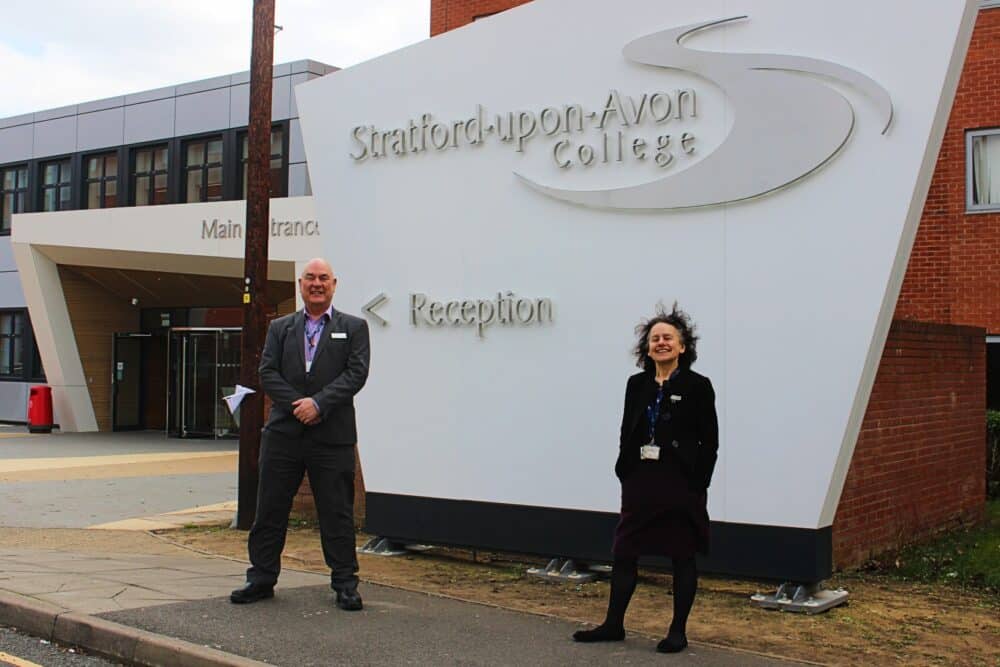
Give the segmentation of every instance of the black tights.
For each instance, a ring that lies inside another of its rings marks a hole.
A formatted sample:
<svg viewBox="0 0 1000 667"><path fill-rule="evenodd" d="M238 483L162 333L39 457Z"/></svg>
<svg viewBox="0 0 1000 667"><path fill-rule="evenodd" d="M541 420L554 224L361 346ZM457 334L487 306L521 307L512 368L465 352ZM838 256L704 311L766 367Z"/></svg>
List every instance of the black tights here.
<svg viewBox="0 0 1000 667"><path fill-rule="evenodd" d="M631 557L617 557L614 561L611 578L611 589L607 614L603 627L619 629L623 627L625 612L636 587L638 571L637 558ZM670 633L685 635L687 620L694 601L697 585L697 573L695 557L685 559L673 558L673 619L670 626Z"/></svg>

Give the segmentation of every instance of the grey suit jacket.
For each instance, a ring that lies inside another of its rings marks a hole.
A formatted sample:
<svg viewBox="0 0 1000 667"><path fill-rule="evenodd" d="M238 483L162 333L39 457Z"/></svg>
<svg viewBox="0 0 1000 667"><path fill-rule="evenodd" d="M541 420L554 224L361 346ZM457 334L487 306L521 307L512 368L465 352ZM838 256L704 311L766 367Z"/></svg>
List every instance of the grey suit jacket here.
<svg viewBox="0 0 1000 667"><path fill-rule="evenodd" d="M305 316L303 310L277 319L270 323L261 357L259 371L263 389L273 403L265 429L295 437L308 436L321 442L338 445L352 445L358 442L353 397L364 385L368 376L370 355L369 330L365 320L334 310L330 320L321 332L310 371L306 372L304 350L304 330ZM321 415L320 423L310 426L304 425L294 416L292 402L303 397L310 397L315 400Z"/></svg>

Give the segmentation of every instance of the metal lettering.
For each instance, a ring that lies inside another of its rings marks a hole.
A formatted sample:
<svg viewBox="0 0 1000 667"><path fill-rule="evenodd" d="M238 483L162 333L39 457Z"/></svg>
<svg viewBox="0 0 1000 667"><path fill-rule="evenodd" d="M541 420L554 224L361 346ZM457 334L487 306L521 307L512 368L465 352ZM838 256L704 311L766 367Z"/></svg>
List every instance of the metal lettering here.
<svg viewBox="0 0 1000 667"><path fill-rule="evenodd" d="M687 132L682 133L680 142L682 150L687 154L690 155L696 150L693 144L695 140L695 136Z"/></svg>
<svg viewBox="0 0 1000 667"><path fill-rule="evenodd" d="M367 128L363 126L354 127L351 132L352 139L360 146L361 151L359 155L355 155L354 153L349 153L350 157L356 161L362 161L366 159L369 153L368 148L363 140L358 135Z"/></svg>
<svg viewBox="0 0 1000 667"><path fill-rule="evenodd" d="M517 152L523 152L524 141L533 135L537 126L537 122L534 113L527 111L520 111L517 117Z"/></svg>
<svg viewBox="0 0 1000 667"><path fill-rule="evenodd" d="M546 107L541 112L539 118L540 127L543 133L550 136L558 132L562 126L562 118L558 109L551 107ZM550 125L554 118L554 126L547 127L547 117Z"/></svg>
<svg viewBox="0 0 1000 667"><path fill-rule="evenodd" d="M430 127L431 142L435 149L441 150L447 147L450 139L448 126L443 124L435 123ZM439 129L443 134L443 141L438 141Z"/></svg>
<svg viewBox="0 0 1000 667"><path fill-rule="evenodd" d="M556 143L553 150L553 156L557 165L562 169L571 168L571 159L566 159L561 161L559 152L562 148L566 148L570 146L570 141L563 140Z"/></svg>
<svg viewBox="0 0 1000 667"><path fill-rule="evenodd" d="M651 115L657 123L661 123L669 120L672 110L672 101L669 95L657 92L652 95L649 102ZM658 112L657 105L658 102L663 102L660 109Z"/></svg>
<svg viewBox="0 0 1000 667"><path fill-rule="evenodd" d="M461 311L462 321L467 324L471 324L474 323L474 317L476 309L476 305L474 301L468 300L461 301Z"/></svg>
<svg viewBox="0 0 1000 667"><path fill-rule="evenodd" d="M690 89L680 89L675 91L676 103L675 119L680 120L682 117L683 103L686 98L689 102L689 117L694 118L696 117L696 107L695 90L688 88Z"/></svg>
<svg viewBox="0 0 1000 667"><path fill-rule="evenodd" d="M413 326L418 326L417 315L419 313L426 319L426 314L423 310L426 304L427 296L421 293L414 293L410 295L410 321Z"/></svg>
<svg viewBox="0 0 1000 667"><path fill-rule="evenodd" d="M435 325L440 325L444 323L444 306L442 303L434 301L429 304L429 309L428 320Z"/></svg>

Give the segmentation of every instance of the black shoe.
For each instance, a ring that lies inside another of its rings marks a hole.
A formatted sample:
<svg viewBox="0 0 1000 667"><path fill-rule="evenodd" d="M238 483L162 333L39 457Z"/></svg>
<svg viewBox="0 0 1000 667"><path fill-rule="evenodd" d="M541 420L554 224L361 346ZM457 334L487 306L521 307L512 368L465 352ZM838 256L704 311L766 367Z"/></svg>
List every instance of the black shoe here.
<svg viewBox="0 0 1000 667"><path fill-rule="evenodd" d="M230 601L235 604L247 604L274 597L274 587L271 585L247 582L244 587L232 591L230 595Z"/></svg>
<svg viewBox="0 0 1000 667"><path fill-rule="evenodd" d="M611 627L605 624L603 624L591 630L581 630L574 633L572 637L574 641L585 643L619 641L625 640L625 630L621 627Z"/></svg>
<svg viewBox="0 0 1000 667"><path fill-rule="evenodd" d="M351 589L336 590L336 606L343 610L350 611L357 611L363 609L362 599L356 588L349 588Z"/></svg>
<svg viewBox="0 0 1000 667"><path fill-rule="evenodd" d="M683 651L688 645L685 633L675 632L669 632L667 637L660 641L657 646L657 652L666 653L677 653Z"/></svg>

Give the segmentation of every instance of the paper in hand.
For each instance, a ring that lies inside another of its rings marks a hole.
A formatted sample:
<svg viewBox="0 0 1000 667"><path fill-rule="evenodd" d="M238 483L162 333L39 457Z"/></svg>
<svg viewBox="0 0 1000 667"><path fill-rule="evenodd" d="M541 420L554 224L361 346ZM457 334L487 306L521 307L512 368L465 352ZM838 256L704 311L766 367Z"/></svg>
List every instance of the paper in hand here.
<svg viewBox="0 0 1000 667"><path fill-rule="evenodd" d="M256 391L238 384L235 387L235 391L232 395L224 396L223 399L231 413L234 413L246 395L254 393Z"/></svg>

